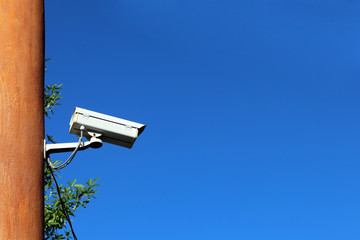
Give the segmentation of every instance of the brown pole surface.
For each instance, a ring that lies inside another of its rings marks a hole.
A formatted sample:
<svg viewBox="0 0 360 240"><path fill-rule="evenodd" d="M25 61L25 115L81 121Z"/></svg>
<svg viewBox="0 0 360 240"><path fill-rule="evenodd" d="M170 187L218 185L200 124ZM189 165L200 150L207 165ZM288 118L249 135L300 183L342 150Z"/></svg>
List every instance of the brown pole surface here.
<svg viewBox="0 0 360 240"><path fill-rule="evenodd" d="M44 130L43 107L44 35L44 14L43 0L0 0L0 240L38 240L43 239L43 147Z"/></svg>

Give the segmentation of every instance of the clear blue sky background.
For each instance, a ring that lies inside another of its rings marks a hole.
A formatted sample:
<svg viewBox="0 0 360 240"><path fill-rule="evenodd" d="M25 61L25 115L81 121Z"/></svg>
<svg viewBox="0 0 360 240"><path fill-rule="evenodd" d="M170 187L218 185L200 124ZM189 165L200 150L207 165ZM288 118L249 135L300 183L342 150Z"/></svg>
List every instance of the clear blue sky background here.
<svg viewBox="0 0 360 240"><path fill-rule="evenodd" d="M46 57L53 59L47 63L46 82L64 83L62 106L57 107L52 120L46 122L47 133L54 135L59 142L76 142L76 136L68 134L68 125L73 109L77 106L146 124L147 128L131 150L107 144L102 149L80 152L71 165L62 171L62 181L77 178L80 183L92 177L99 177L101 185L97 198L84 210L80 210L73 224L80 239L173 240L225 239L274 240L360 239L360 147L360 80L360 3L356 1L214 1L80 0L46 0ZM55 159L65 159L68 155L57 155Z"/></svg>

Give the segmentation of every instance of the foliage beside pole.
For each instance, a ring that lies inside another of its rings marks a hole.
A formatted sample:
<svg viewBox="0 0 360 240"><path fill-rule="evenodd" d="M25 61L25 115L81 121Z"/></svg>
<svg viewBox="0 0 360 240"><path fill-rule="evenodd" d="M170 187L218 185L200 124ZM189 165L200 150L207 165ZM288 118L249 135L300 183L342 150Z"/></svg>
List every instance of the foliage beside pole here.
<svg viewBox="0 0 360 240"><path fill-rule="evenodd" d="M96 183L98 179L90 179L84 184L77 184L75 180L67 182L67 186L60 184L59 189L62 198L63 205L61 203L61 200L58 195L58 190L51 174L51 170L46 163L44 169L44 205L45 209L44 214L44 239L49 240L72 239L71 229L68 226L66 219L66 212L71 217L75 217L75 212L80 206L86 208L86 206L98 191L96 191L97 184ZM51 84L44 87L44 115L50 119L50 113L54 114L53 110L55 106L60 105L58 101L62 98L61 95L62 84ZM47 135L47 141L54 143L56 143L51 135ZM61 163L58 160L52 163L55 166ZM56 177L60 178L60 172L56 171ZM64 211L63 204L66 209Z"/></svg>

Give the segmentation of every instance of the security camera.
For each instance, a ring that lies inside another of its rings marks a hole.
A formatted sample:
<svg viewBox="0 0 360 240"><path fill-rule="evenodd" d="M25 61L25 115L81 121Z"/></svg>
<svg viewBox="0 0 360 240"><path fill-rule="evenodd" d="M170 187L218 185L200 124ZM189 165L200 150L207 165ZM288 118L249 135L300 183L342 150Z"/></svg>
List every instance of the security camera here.
<svg viewBox="0 0 360 240"><path fill-rule="evenodd" d="M128 148L132 148L133 145L138 136L143 132L146 126L143 124L133 122L119 118L76 107L71 118L70 123L70 127L69 131L71 134L80 135L80 128L83 126L85 130L82 135L89 140L96 138L101 140L105 142Z"/></svg>
<svg viewBox="0 0 360 240"><path fill-rule="evenodd" d="M146 126L143 124L137 123L122 119L88 110L76 107L71 118L69 132L78 136L79 140L78 142L53 144L47 144L44 138L44 159L46 159L49 166L53 169L61 169L67 166L72 160L77 152L90 148L100 148L104 142L105 142L128 148L132 148L133 145L138 136L143 132ZM54 166L50 160L50 154L58 153L62 153L65 152L72 152L69 158L61 164ZM87 138L87 142L82 141L83 137Z"/></svg>

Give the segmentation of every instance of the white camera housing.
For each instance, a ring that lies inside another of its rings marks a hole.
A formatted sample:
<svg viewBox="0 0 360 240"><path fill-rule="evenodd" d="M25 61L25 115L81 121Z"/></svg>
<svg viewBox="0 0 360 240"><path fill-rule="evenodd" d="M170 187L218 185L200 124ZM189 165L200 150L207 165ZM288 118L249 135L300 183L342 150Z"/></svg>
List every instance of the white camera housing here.
<svg viewBox="0 0 360 240"><path fill-rule="evenodd" d="M119 118L76 107L71 118L70 123L70 127L69 131L71 134L80 135L80 127L83 126L85 127L84 136L89 140L93 137L98 138L105 142L128 148L132 148L133 145L138 136L144 131L146 125L138 123L133 122Z"/></svg>

